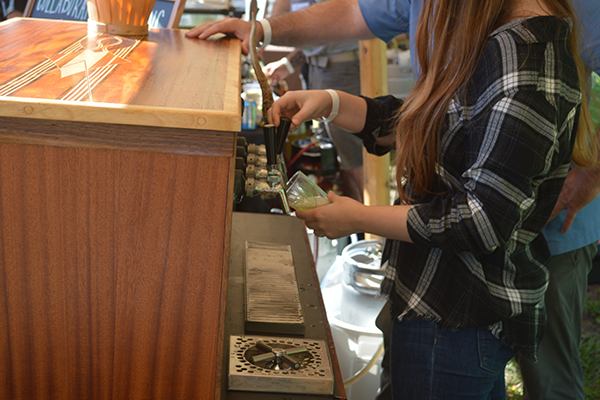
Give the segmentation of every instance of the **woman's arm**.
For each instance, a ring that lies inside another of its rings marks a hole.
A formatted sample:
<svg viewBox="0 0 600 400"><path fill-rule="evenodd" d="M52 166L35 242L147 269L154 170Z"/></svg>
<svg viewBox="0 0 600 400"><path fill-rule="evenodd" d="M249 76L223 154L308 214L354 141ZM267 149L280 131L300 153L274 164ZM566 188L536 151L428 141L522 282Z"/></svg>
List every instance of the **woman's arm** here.
<svg viewBox="0 0 600 400"><path fill-rule="evenodd" d="M406 205L386 206L367 206L348 197L338 196L333 192L329 192L328 197L331 203L308 211L296 211L297 218L303 219L306 225L313 230L322 232L326 236L331 239L347 236L353 233L362 232L374 234L379 236L408 242L412 242L407 230L407 214L410 206Z"/></svg>
<svg viewBox="0 0 600 400"><path fill-rule="evenodd" d="M284 94L280 99L276 101L268 112L270 122L278 126L281 115L291 119L291 131L295 130L305 121L327 117L331 114L333 103L333 97L325 90L304 90L302 91L291 91ZM336 91L339 101L338 115L330 122L352 133L358 133L364 130L367 116L367 103L364 98L346 93L342 91ZM385 136L381 136L374 139L377 145L383 147L391 147L395 141L395 135L391 134Z"/></svg>
<svg viewBox="0 0 600 400"><path fill-rule="evenodd" d="M278 100L273 105L268 111L269 121L278 126L281 115L291 119L291 130L295 130L300 126L302 122L329 116L332 110L332 96L327 92L323 90L304 90L300 91L290 91L286 93ZM363 129L366 117L367 106L364 99L341 91L336 91L339 98L339 107L338 114L331 122L338 126L351 132L359 132Z"/></svg>
<svg viewBox="0 0 600 400"><path fill-rule="evenodd" d="M367 232L381 236L411 242L407 228L406 217L410 206L366 206L348 197L341 197L330 191L328 196L331 203L309 211L297 212L297 216L305 221L308 227L321 232L330 238L337 238L358 232ZM304 121L330 115L334 97L327 92L320 90L318 91L294 91L288 92L275 102L268 113L270 122L278 125L282 115L292 120L291 129L295 129ZM339 108L337 116L331 122L353 133L361 132L362 136L367 136L368 132L363 132L368 112L367 99L336 90L339 100ZM389 116L401 102L394 99L385 106L380 101L368 99L372 109L371 113L377 121L371 121L370 126L378 130L382 129L381 121L389 121ZM383 147L392 146L396 136L387 132L380 137L371 137L369 141ZM387 124L383 129L391 127Z"/></svg>

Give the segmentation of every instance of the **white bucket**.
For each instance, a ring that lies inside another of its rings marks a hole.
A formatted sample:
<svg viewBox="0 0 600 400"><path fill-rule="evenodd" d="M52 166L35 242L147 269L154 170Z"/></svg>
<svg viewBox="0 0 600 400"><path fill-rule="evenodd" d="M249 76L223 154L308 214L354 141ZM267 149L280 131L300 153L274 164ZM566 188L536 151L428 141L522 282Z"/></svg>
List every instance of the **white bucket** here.
<svg viewBox="0 0 600 400"><path fill-rule="evenodd" d="M357 305L352 303L342 302L343 283L341 281L341 272L343 261L341 256L332 267L323 281L322 293L328 320L329 321L343 380L347 381L362 369L371 360L383 341L381 331L375 326L375 320L386 300L379 300L371 299L369 312L365 313L363 308L361 320L351 323L343 321L342 312L342 303L345 308ZM349 400L373 400L377 393L380 381L381 363L381 358L367 374L354 384L345 389Z"/></svg>

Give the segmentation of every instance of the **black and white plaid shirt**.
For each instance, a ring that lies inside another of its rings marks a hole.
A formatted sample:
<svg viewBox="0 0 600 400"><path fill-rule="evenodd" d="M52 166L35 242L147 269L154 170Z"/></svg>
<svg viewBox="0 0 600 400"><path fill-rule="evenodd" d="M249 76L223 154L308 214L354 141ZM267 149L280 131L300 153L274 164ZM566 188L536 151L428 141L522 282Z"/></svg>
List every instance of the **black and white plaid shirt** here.
<svg viewBox="0 0 600 400"><path fill-rule="evenodd" d="M391 297L393 317L437 321L443 328L477 327L488 328L506 344L530 358L535 359L536 349L545 324L543 296L547 286L550 255L546 242L540 232L547 221L560 192L569 167L579 115L581 93L575 65L566 41L572 29L572 21L551 17L537 17L511 21L494 32L490 37L465 96L458 96L448 109L445 130L441 137L440 182L429 195L411 207L408 216L408 230L413 243L387 240L384 257L388 260L387 275L381 291ZM392 133L391 115L401 105L401 101L388 96L376 99L368 99L367 124L359 135L370 153L383 154L391 149L375 146L374 138Z"/></svg>

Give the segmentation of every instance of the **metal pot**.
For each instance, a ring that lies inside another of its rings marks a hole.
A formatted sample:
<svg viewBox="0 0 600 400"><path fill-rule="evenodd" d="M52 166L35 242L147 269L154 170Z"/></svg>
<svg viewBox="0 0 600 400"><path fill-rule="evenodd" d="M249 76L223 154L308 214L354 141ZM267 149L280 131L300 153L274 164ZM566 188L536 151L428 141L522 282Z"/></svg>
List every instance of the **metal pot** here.
<svg viewBox="0 0 600 400"><path fill-rule="evenodd" d="M361 241L348 245L342 252L343 267L342 280L342 299L340 316L342 321L359 326L365 326L376 317L386 300L377 297L381 283L385 275L385 269L381 267L381 257L383 246L382 241L378 239Z"/></svg>
<svg viewBox="0 0 600 400"><path fill-rule="evenodd" d="M382 240L377 239L371 240L364 240L348 245L342 252L344 270L343 279L344 284L349 285L362 294L373 296L379 292L381 283L385 274L385 269L381 269L381 257L383 246Z"/></svg>

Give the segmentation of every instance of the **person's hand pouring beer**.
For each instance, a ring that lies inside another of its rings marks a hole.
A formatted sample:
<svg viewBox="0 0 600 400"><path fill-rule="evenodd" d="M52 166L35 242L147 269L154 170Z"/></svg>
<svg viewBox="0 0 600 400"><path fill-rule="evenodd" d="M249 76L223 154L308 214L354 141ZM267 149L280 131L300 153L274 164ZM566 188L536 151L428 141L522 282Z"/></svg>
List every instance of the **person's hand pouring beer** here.
<svg viewBox="0 0 600 400"><path fill-rule="evenodd" d="M313 229L316 235L335 239L359 232L366 232L387 237L392 237L407 241L411 241L406 230L406 216L409 206L367 206L346 196L339 196L331 191L327 195L330 203L307 211L296 211L297 217L303 220L308 228ZM304 121L323 118L347 130L351 133L362 131L366 119L367 105L363 98L339 91L309 90L287 92L275 102L268 112L269 123L279 126L281 116L291 119L291 131L296 130ZM395 140L393 135L376 139L378 144L384 146L391 146Z"/></svg>

